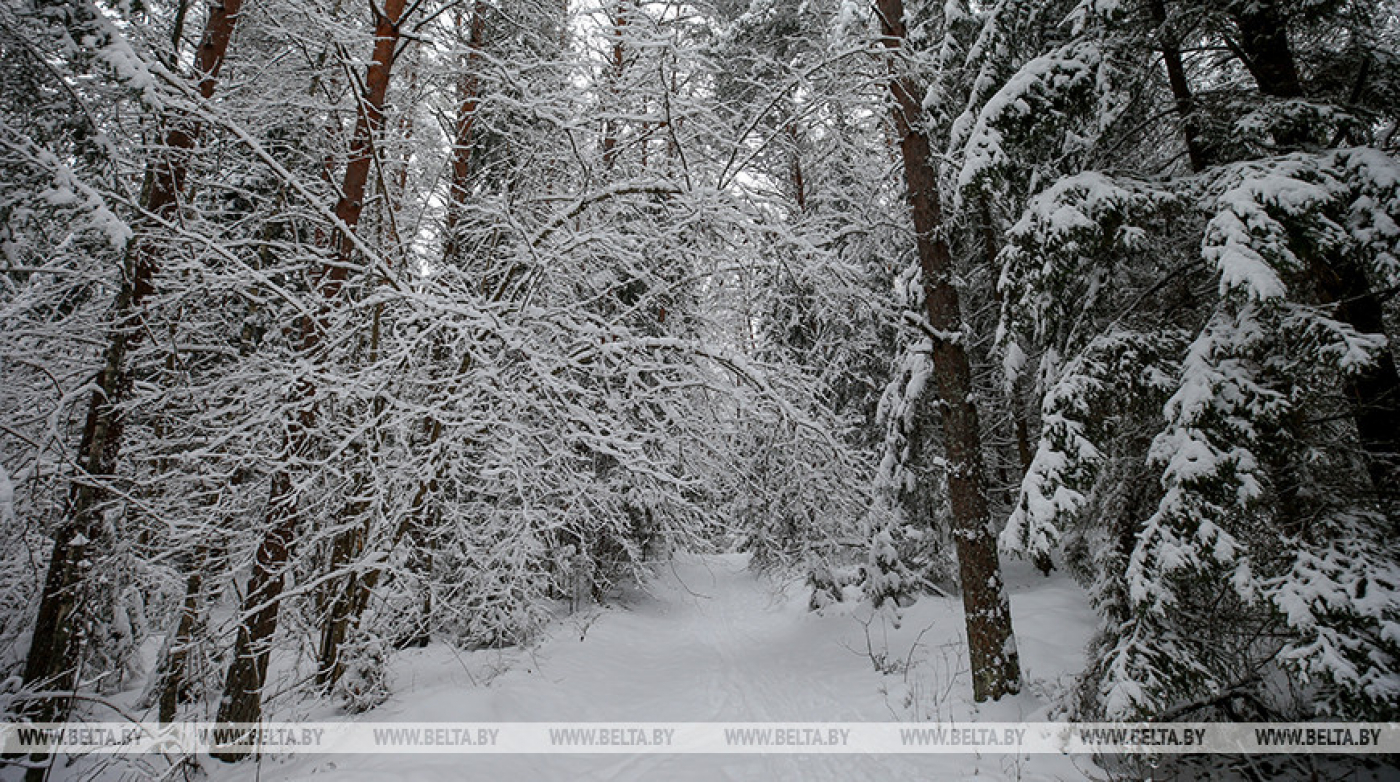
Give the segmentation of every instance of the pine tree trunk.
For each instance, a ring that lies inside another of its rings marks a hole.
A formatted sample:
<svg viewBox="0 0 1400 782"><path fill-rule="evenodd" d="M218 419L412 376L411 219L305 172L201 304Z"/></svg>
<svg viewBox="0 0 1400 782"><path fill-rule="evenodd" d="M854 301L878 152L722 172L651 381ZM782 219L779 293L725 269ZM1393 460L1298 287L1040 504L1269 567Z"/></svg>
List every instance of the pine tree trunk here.
<svg viewBox="0 0 1400 782"><path fill-rule="evenodd" d="M198 143L201 128L188 120L180 120L165 134L164 149L148 171L149 186L143 202L144 212L157 218L137 217L133 239L127 248L122 282L114 307L114 324L90 401L77 456L83 473L72 484L65 521L55 533L55 539L25 666L24 681L28 688L63 691L75 689L84 621L78 611L95 545L107 537L101 520L101 506L105 496L102 486L114 472L121 444L122 422L116 408L126 399L131 383L126 357L140 340L142 308L151 292L166 246L150 240L149 233L158 222L175 218L186 177L187 159ZM195 62L199 93L205 100L211 98L243 0L229 0L211 7ZM67 700L47 699L35 717L53 722L65 718Z"/></svg>
<svg viewBox="0 0 1400 782"><path fill-rule="evenodd" d="M935 334L933 350L935 384L942 404L942 424L949 491L962 586L975 701L995 700L1020 690L1020 672L1008 600L1000 572L995 534L991 525L984 485L982 447L977 412L973 403L971 370L963 339L963 325L958 295L953 283L954 268L943 230L936 169L928 137L922 129L922 110L916 85L892 69L888 87L896 104L893 109L922 270L927 316ZM876 9L881 21L884 45L896 52L906 40L902 0L877 0Z"/></svg>
<svg viewBox="0 0 1400 782"><path fill-rule="evenodd" d="M278 608L284 583L284 571L293 541L297 517L289 474L284 471L274 475L271 501L266 520L268 530L255 555L254 567L241 608L243 617L238 627L234 650L217 715L220 724L251 724L261 720L261 691L265 681L271 642L276 629ZM224 760L239 760L244 753L237 751L213 755Z"/></svg>
<svg viewBox="0 0 1400 782"><path fill-rule="evenodd" d="M468 198L473 134L480 103L480 79L474 70L480 62L485 32L486 5L479 0L473 6L468 43L467 69L458 83L459 110L451 157L451 176L445 226L444 261L452 263L459 249L457 230ZM328 607L319 650L318 684L328 687L334 685L344 672L342 649L357 627L380 576L381 568L375 567L363 574L353 574L347 578ZM419 486L405 521L395 532L389 543L391 550L416 523L436 482L427 480ZM365 531L358 530L336 541L331 567L338 567L361 554L366 544ZM435 443L442 430L441 424L435 421L430 430L429 446Z"/></svg>
<svg viewBox="0 0 1400 782"><path fill-rule="evenodd" d="M260 721L262 711L262 690L266 680L268 656L276 630L284 580L300 517L291 469L284 467L273 476L264 537L258 550L242 608L242 617L217 716L218 724L240 725ZM355 247L353 235L361 215L374 154L374 137L383 122L383 109L406 0L387 0L382 13L376 11L375 44L358 110L349 159L334 212L341 224L335 242L336 262L321 269L316 281L324 300L322 314L316 318L304 317L302 324L302 354L313 354L326 327L325 316L341 295ZM314 387L308 379L301 382L295 392L305 405L289 434L288 452L306 456L315 422ZM243 748L211 754L230 763L246 756Z"/></svg>
<svg viewBox="0 0 1400 782"><path fill-rule="evenodd" d="M480 79L476 71L480 61L485 29L485 3L480 0L473 7L468 40L469 52L465 70L458 83L459 110L451 158L451 180L449 184L449 200L446 214L444 256L448 263L454 262L459 250L459 238L457 234L469 193L470 168L474 130L480 101Z"/></svg>

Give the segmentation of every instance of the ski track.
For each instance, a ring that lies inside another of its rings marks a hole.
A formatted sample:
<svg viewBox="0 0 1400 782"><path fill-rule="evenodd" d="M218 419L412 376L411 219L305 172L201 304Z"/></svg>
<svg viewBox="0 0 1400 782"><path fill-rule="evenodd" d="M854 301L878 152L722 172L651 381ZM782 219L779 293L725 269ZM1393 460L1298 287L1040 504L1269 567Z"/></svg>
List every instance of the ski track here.
<svg viewBox="0 0 1400 782"><path fill-rule="evenodd" d="M807 590L797 583L784 590L748 570L744 555L680 555L671 568L664 567L647 591L624 594L620 606L564 619L539 645L525 651L457 653L442 645L401 653L394 666L394 699L360 718L369 721L535 722L770 722L891 721L901 706L887 702L881 687L900 683L900 677L878 675L865 651L865 634L852 616L816 616L806 610ZM975 775L989 779L1081 779L1082 774L1068 758L1038 757L1020 760L998 755L599 755L415 755L295 756L209 769L214 780L443 780L759 780L957 779ZM1011 578L1014 610L1044 619L1045 641L1017 626L1028 672L1054 675L1059 668L1082 665L1082 642L1089 619L1082 595L1069 582ZM961 614L950 601L931 598L908 610L900 630L880 629L891 655L904 659L920 630L928 628L914 659L938 659L936 647L961 642ZM948 701L934 704L944 718L998 720L1043 719L1046 705L1028 694L978 710L965 697L966 672L960 673ZM919 676L938 676L939 665L918 667ZM481 679L504 664L507 670L484 685ZM946 683L932 682L927 691L942 692ZM328 712L309 719L344 719Z"/></svg>

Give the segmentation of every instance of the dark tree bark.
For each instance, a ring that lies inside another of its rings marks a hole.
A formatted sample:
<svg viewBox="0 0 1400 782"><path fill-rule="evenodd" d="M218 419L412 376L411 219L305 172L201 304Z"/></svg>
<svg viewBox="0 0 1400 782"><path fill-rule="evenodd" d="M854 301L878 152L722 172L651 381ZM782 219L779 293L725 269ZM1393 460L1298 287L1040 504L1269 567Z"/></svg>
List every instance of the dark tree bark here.
<svg viewBox="0 0 1400 782"><path fill-rule="evenodd" d="M1171 26L1164 0L1150 0L1149 8L1153 21L1158 25L1159 49L1163 56L1164 64L1177 112L1181 119L1184 138L1192 171L1201 172L1211 164L1210 150L1201 137L1200 123L1195 111L1195 99L1187 78L1179 42Z"/></svg>
<svg viewBox="0 0 1400 782"><path fill-rule="evenodd" d="M975 701L995 700L1020 690L1020 672L1008 601L1000 571L995 536L990 520L984 483L982 446L977 412L972 400L972 376L963 338L963 324L958 294L953 283L954 265L943 232L936 166L926 132L922 128L921 91L913 81L892 69L888 87L894 100L893 117L899 141L922 271L927 316L933 331L934 378L940 401L948 484L962 586ZM885 46L896 53L906 40L902 0L876 0Z"/></svg>
<svg viewBox="0 0 1400 782"><path fill-rule="evenodd" d="M1347 378L1343 386L1366 458L1368 472L1380 503L1396 532L1400 534L1400 375L1388 341L1373 363ZM1355 260L1350 258L1314 259L1310 270L1321 298L1336 307L1335 316L1361 333L1386 336L1382 303L1371 288L1365 272Z"/></svg>
<svg viewBox="0 0 1400 782"><path fill-rule="evenodd" d="M267 530L255 556L254 567L241 608L243 617L238 626L233 659L228 670L216 720L225 724L257 723L261 717L261 694L266 675L271 641L276 629L279 604L284 582L284 568L289 556L297 518L291 475L284 469L273 476L271 498L267 515ZM244 752L235 751L228 753L213 753L215 757L229 761L243 758Z"/></svg>
<svg viewBox="0 0 1400 782"><path fill-rule="evenodd" d="M327 593L331 596L323 623L318 658L317 683L328 688L338 681L344 670L341 652L353 621L358 618L357 599L362 579L358 573L352 572L342 578L335 578L327 583ZM330 569L333 573L363 555L368 530L362 525L357 525L352 529L337 536L332 547ZM357 503L348 510L347 517L354 518L364 512L364 503Z"/></svg>
<svg viewBox="0 0 1400 782"><path fill-rule="evenodd" d="M163 723L169 723L175 720L182 692L186 685L186 676L190 646L200 616L199 599L203 586L203 571L205 555L202 551L196 555L196 561L186 579L186 587L175 637L170 647L169 656L165 662L159 694L158 706L159 720Z"/></svg>
<svg viewBox="0 0 1400 782"><path fill-rule="evenodd" d="M1273 0L1243 0L1233 5L1231 12L1240 34L1237 46L1242 62L1252 75L1263 94L1279 98L1301 98L1305 93L1288 38L1287 20Z"/></svg>
<svg viewBox="0 0 1400 782"><path fill-rule="evenodd" d="M799 212L807 212L807 191L801 154L803 144L802 133L796 120L787 123L786 130L792 147L790 157L789 171L793 197Z"/></svg>
<svg viewBox="0 0 1400 782"><path fill-rule="evenodd" d="M57 530L23 676L27 687L57 691L73 690L77 684L77 663L83 640L82 594L96 545L107 537L101 517L105 485L113 475L121 444L123 425L118 409L132 386L126 358L143 334L143 308L152 291L166 246L150 237L153 228L176 217L185 183L188 159L198 144L201 126L187 119L179 119L165 134L163 151L148 170L148 186L132 239L127 248L121 285L114 306L114 324L89 404L77 456L81 472L72 484L65 521ZM195 70L199 93L206 101L211 97L241 10L242 0L228 0L211 6L205 30L196 55ZM66 700L46 699L36 717L51 721L61 720L67 712Z"/></svg>
<svg viewBox="0 0 1400 782"><path fill-rule="evenodd" d="M265 685L269 651L276 630L285 575L300 517L291 467L282 467L273 477L263 539L258 549L242 607L242 616L216 722L235 725L257 723L262 715L262 690ZM334 242L335 261L321 268L315 281L323 297L322 314L302 319L302 354L313 354L326 327L325 316L340 298L354 254L354 233L361 215L373 160L374 137L383 124L383 110L406 0L387 0L381 13L376 9L375 43L360 102L348 161L334 213L340 223ZM315 388L308 378L299 383L295 393L304 406L289 430L287 452L305 456L316 417ZM233 761L246 757L245 747L212 754L222 760Z"/></svg>

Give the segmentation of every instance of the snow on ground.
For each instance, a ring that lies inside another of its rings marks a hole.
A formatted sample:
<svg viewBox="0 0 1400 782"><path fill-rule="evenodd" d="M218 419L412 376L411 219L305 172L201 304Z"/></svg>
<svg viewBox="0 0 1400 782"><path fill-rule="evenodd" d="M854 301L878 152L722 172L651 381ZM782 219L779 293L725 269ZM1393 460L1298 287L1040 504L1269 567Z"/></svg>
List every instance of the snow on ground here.
<svg viewBox="0 0 1400 782"><path fill-rule="evenodd" d="M1027 686L1020 697L978 707L971 702L960 601L930 597L905 610L898 629L885 617L865 613L819 616L806 611L807 590L799 583L778 586L748 570L745 555L682 555L643 591L633 590L606 608L561 620L542 641L525 650L461 652L441 644L399 653L393 664L393 698L360 718L369 721L511 722L622 721L636 722L783 721L823 722L933 719L1008 721L1048 719L1051 696L1079 669L1094 620L1082 591L1064 576L1047 579L1016 563L1009 563L1008 582ZM1084 778L1088 759L1052 756L954 755L382 755L269 757L232 766L206 761L212 780L411 780L658 779L677 780L969 778L1074 780ZM270 719L349 719L323 712L271 715ZM878 673L871 658L882 659L887 674Z"/></svg>

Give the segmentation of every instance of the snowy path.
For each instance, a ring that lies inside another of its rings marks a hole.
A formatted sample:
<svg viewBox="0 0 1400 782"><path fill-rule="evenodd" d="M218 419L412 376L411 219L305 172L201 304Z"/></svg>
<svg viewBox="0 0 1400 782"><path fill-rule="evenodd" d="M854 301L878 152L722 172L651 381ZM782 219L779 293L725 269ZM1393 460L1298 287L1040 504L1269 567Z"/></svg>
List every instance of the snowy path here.
<svg viewBox="0 0 1400 782"><path fill-rule="evenodd" d="M869 627L876 648L916 662L910 677L879 675L866 654L866 632L855 616L815 616L805 610L806 591L798 584L784 594L747 570L742 555L684 556L646 592L627 596L625 606L562 621L548 639L526 652L458 654L441 645L401 654L394 669L395 698L363 718L375 721L659 721L887 721L912 718L903 694L914 692L917 710L926 717L996 720L1042 719L1046 705L1029 693L978 712L967 702L960 611L954 601L928 599L909 610L898 631L877 619ZM327 779L502 779L737 780L760 779L944 779L977 775L994 779L1075 779L1083 777L1066 758L1033 758L1028 765L1003 756L718 755L569 755L296 757L263 761L260 780ZM1043 682L1080 665L1089 619L1082 595L1069 583L1012 573L1013 606L1031 679ZM250 779L254 769L250 765L212 770L216 779ZM490 668L507 668L482 686Z"/></svg>

